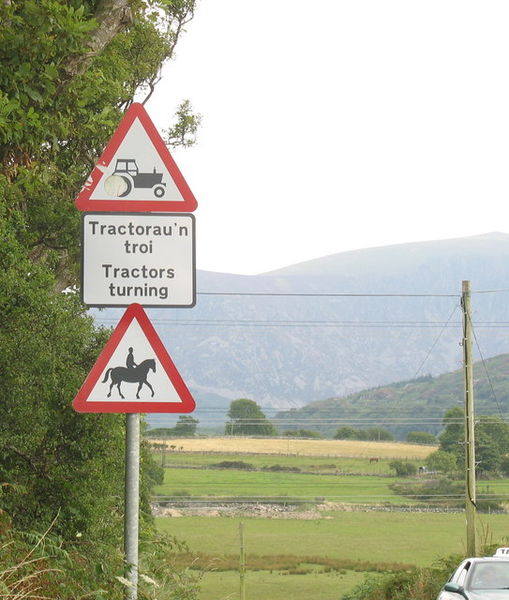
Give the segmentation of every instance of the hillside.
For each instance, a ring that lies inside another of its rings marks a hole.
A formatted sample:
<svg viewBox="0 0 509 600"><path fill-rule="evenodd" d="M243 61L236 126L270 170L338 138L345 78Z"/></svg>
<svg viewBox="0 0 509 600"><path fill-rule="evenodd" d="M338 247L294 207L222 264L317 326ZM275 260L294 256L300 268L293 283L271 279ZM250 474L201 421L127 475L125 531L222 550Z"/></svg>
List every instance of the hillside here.
<svg viewBox="0 0 509 600"><path fill-rule="evenodd" d="M471 279L473 290L507 290L509 280L509 234L493 233L474 237L373 248L336 254L255 276L246 276L199 271L197 275L198 299L194 309L150 309L148 313L182 375L197 399L199 420L221 424L230 401L242 397L252 398L268 410L297 408L323 398L344 396L362 390L428 374L438 375L461 367L461 314L459 303L462 279ZM473 294L472 304L477 342L485 358L509 352L506 325L509 321L508 293ZM107 325L115 325L123 309L93 310L96 320ZM151 422L161 424L169 420L153 416Z"/></svg>
<svg viewBox="0 0 509 600"><path fill-rule="evenodd" d="M450 408L464 405L464 375L461 369L456 371L435 377L425 376L413 381L407 381L374 388L340 398L335 398L314 402L302 408L277 413L275 421L280 429L297 429L304 427L322 431L331 437L340 426L349 425L356 428L379 426L389 429L399 440L404 439L409 431L426 431L437 435L442 429L442 418L445 411ZM474 364L474 393L476 414L496 415L506 418L509 414L509 353Z"/></svg>

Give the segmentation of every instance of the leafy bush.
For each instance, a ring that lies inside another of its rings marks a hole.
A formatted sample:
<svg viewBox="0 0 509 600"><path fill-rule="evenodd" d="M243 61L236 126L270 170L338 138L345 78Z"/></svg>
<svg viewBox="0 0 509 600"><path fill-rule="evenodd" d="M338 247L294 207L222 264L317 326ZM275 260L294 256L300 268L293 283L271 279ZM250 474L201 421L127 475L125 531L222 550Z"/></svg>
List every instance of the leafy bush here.
<svg viewBox="0 0 509 600"><path fill-rule="evenodd" d="M431 568L412 569L408 571L380 576L369 575L357 586L343 597L342 600L409 600L434 600L443 584L448 578L453 569L459 564L463 557L457 556L452 556L441 560Z"/></svg>
<svg viewBox="0 0 509 600"><path fill-rule="evenodd" d="M395 470L396 476L401 477L411 476L416 474L417 468L415 464L407 461L399 460L394 460L389 463L389 467Z"/></svg>
<svg viewBox="0 0 509 600"><path fill-rule="evenodd" d="M293 467L283 466L278 464L274 464L276 465L266 466L261 469L265 471L278 472L290 472L297 473L302 471L299 467Z"/></svg>
<svg viewBox="0 0 509 600"><path fill-rule="evenodd" d="M349 426L343 426L345 427L338 428L334 436L334 439L354 439L364 441L393 441L394 437L390 432L383 428L373 427L365 429L363 428L356 429Z"/></svg>
<svg viewBox="0 0 509 600"><path fill-rule="evenodd" d="M425 460L427 468L431 471L437 471L443 473L449 473L453 471L457 468L457 463L456 456L452 453L441 450L437 450L429 455Z"/></svg>
<svg viewBox="0 0 509 600"><path fill-rule="evenodd" d="M299 429L297 430L287 430L283 432L283 435L287 437L305 438L314 439L323 439L324 436L318 431L303 429Z"/></svg>
<svg viewBox="0 0 509 600"><path fill-rule="evenodd" d="M464 502L463 498L464 494L464 483L460 481L456 481L445 478L441 478L431 480L400 483L393 483L390 487L396 494L409 496L420 501L429 501L438 503L452 507L462 506Z"/></svg>
<svg viewBox="0 0 509 600"><path fill-rule="evenodd" d="M219 463L214 463L210 465L210 468L221 469L228 469L251 470L256 470L252 464L241 461L223 461Z"/></svg>

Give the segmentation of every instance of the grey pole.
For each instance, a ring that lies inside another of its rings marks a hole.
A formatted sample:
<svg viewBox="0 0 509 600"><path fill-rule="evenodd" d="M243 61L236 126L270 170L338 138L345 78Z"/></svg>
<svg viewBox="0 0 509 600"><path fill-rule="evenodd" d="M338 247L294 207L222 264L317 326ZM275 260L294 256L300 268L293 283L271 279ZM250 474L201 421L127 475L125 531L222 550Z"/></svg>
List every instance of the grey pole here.
<svg viewBox="0 0 509 600"><path fill-rule="evenodd" d="M124 549L126 568L126 577L130 584L126 594L126 600L137 600L138 582L138 549L139 527L139 477L140 455L140 415L135 413L126 415L125 480L125 506L124 529Z"/></svg>

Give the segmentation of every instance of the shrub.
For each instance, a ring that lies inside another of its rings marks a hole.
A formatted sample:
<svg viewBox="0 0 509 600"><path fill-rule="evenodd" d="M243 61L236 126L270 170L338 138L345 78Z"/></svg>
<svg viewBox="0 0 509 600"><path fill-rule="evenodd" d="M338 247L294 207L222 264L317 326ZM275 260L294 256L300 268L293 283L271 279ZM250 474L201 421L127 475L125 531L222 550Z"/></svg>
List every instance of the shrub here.
<svg viewBox="0 0 509 600"><path fill-rule="evenodd" d="M301 469L297 467L293 467L283 466L278 464L274 464L276 465L266 466L261 469L265 471L278 472L292 472L294 473L301 472Z"/></svg>
<svg viewBox="0 0 509 600"><path fill-rule="evenodd" d="M380 576L369 575L357 586L343 597L342 600L409 600L428 600L436 598L440 589L449 576L451 572L463 558L459 556L453 556L442 560L432 567L419 569L415 568L408 571Z"/></svg>
<svg viewBox="0 0 509 600"><path fill-rule="evenodd" d="M389 467L395 470L396 476L400 477L411 476L416 474L417 468L415 464L407 461L399 460L394 460L389 463Z"/></svg>
<svg viewBox="0 0 509 600"><path fill-rule="evenodd" d="M426 464L427 468L431 471L436 471L444 473L448 473L455 470L457 466L456 456L450 452L448 452L441 450L437 450L429 455L426 459Z"/></svg>
<svg viewBox="0 0 509 600"><path fill-rule="evenodd" d="M219 463L210 464L210 468L223 469L229 469L252 470L256 470L252 464L241 461L223 461Z"/></svg>

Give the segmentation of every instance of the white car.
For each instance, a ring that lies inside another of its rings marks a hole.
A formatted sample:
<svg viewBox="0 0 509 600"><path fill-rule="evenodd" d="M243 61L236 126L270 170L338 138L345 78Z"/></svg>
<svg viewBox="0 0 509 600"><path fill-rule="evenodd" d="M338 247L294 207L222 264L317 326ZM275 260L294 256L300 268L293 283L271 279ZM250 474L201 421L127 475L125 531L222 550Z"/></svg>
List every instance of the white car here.
<svg viewBox="0 0 509 600"><path fill-rule="evenodd" d="M459 600L463 599L470 600L509 600L509 548L499 548L494 556L479 558L468 558L463 561L454 572L439 594L437 600Z"/></svg>

